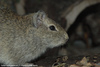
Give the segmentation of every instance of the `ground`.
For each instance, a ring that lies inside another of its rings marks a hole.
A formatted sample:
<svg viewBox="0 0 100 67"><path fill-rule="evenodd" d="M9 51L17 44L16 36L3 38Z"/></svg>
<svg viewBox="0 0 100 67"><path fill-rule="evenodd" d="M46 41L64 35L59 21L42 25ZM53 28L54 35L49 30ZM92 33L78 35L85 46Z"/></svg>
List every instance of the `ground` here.
<svg viewBox="0 0 100 67"><path fill-rule="evenodd" d="M48 56L47 54L47 56L43 55L40 59L34 62L35 64L41 67L100 67L100 54L98 51L98 53L95 52L90 54L85 54L85 53L81 55L82 54L78 55L78 53L76 56L72 54L74 54L73 52L71 55L67 56L68 55L64 56L58 56L54 54L50 53L53 54ZM100 48L95 48L98 49L99 52L99 49ZM49 52L53 52L51 51L53 50L49 51ZM48 51L47 52L48 54Z"/></svg>

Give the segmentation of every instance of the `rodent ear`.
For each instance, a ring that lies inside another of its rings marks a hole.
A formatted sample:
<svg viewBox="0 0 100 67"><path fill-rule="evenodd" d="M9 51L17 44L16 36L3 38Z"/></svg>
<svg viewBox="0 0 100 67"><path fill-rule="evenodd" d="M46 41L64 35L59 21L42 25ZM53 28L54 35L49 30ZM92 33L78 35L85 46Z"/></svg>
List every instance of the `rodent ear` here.
<svg viewBox="0 0 100 67"><path fill-rule="evenodd" d="M36 28L37 28L42 25L44 20L46 16L46 15L44 11L39 11L33 15L33 23Z"/></svg>

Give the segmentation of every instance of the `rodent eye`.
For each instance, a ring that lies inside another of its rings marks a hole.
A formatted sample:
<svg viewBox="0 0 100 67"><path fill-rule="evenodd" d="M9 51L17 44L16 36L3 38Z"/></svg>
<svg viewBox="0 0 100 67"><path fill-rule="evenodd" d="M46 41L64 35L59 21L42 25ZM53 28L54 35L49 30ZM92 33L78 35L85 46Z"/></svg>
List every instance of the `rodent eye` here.
<svg viewBox="0 0 100 67"><path fill-rule="evenodd" d="M56 31L55 25L54 27L53 25L49 27L51 29L49 30Z"/></svg>

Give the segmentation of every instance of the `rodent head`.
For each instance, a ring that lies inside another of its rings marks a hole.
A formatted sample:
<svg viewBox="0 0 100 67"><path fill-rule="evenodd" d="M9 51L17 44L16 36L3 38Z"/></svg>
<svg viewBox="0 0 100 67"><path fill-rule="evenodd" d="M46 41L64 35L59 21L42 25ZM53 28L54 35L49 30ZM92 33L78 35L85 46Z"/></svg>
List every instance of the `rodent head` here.
<svg viewBox="0 0 100 67"><path fill-rule="evenodd" d="M47 16L43 11L39 11L33 15L33 19L32 24L33 22L33 27L30 28L31 32L31 33L35 33L32 35L37 39L37 43L39 41L42 43L40 44L44 43L44 45L51 48L54 47L59 46L65 43L69 38L66 32L61 26L56 23L54 23L56 22L47 17Z"/></svg>

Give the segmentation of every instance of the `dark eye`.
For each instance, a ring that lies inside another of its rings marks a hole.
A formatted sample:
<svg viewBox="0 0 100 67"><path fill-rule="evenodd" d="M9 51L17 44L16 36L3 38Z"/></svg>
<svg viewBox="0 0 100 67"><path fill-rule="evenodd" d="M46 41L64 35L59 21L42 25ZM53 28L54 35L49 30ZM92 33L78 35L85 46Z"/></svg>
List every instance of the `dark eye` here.
<svg viewBox="0 0 100 67"><path fill-rule="evenodd" d="M53 25L49 27L51 29L49 30L56 31L55 25L54 27Z"/></svg>

